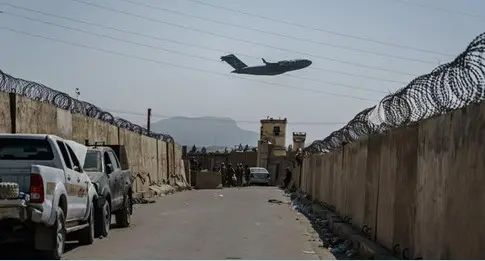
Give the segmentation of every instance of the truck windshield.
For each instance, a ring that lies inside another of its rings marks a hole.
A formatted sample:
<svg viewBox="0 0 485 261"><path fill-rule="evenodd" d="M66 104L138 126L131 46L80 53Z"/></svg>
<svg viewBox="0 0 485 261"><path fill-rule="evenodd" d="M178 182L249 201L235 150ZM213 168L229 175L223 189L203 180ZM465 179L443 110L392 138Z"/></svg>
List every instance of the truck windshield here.
<svg viewBox="0 0 485 261"><path fill-rule="evenodd" d="M101 155L98 151L88 150L86 156L85 160L84 167L83 167L86 172L100 172L102 171L101 164Z"/></svg>
<svg viewBox="0 0 485 261"><path fill-rule="evenodd" d="M48 141L44 139L36 139L14 138L0 138L0 160L46 160L44 161L52 160L54 157L51 147Z"/></svg>

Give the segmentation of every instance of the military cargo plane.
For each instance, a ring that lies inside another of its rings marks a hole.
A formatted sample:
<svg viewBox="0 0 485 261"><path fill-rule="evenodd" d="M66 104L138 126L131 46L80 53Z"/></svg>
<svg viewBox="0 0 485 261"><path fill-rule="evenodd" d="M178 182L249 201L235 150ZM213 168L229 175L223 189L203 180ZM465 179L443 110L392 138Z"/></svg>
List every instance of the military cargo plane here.
<svg viewBox="0 0 485 261"><path fill-rule="evenodd" d="M239 59L233 54L229 54L220 58L227 63L235 69L231 73L243 74L256 75L270 75L270 76L282 74L289 71L297 70L305 68L311 65L312 63L310 60L304 59L288 60L280 61L273 63L267 62L263 57L262 60L265 65L255 66L251 66L249 67Z"/></svg>

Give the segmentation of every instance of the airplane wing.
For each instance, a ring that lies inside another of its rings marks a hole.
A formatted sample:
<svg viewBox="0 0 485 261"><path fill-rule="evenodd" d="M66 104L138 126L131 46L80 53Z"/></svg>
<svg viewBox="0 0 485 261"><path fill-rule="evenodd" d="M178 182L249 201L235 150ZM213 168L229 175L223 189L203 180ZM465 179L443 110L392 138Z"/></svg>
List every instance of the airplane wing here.
<svg viewBox="0 0 485 261"><path fill-rule="evenodd" d="M221 60L226 62L227 63L235 69L241 69L246 67L248 66L233 54L228 54L230 55L223 56L222 55Z"/></svg>

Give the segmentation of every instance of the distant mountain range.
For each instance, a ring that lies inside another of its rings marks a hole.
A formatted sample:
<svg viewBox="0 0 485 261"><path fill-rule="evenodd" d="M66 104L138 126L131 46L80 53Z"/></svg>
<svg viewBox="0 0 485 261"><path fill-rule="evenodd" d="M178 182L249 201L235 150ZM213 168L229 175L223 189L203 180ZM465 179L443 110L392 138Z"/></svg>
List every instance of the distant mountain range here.
<svg viewBox="0 0 485 261"><path fill-rule="evenodd" d="M217 146L222 148L227 147L231 147L235 145L242 144L243 146L248 145L252 147L256 146L259 135L257 132L241 129L234 120L230 118L212 117L197 117L193 118L185 117L173 117L171 118L152 123L151 126L152 131L156 132L169 134L175 139L176 143L183 145L187 145L189 150L194 145L201 147Z"/></svg>

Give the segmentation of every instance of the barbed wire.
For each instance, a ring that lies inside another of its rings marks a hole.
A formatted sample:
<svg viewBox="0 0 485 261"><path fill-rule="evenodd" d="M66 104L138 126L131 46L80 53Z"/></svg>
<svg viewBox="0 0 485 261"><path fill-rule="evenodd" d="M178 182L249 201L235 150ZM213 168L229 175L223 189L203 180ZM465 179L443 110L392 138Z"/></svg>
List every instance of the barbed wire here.
<svg viewBox="0 0 485 261"><path fill-rule="evenodd" d="M392 94L385 96L378 105L366 109L357 114L348 124L321 140L316 140L303 150L307 153L315 153L328 152L341 147L348 143L354 142L364 137L419 121L464 107L471 104L480 102L485 100L485 33L482 33L473 40L463 52L450 62L439 66L429 73L418 77L411 81L408 85Z"/></svg>
<svg viewBox="0 0 485 261"><path fill-rule="evenodd" d="M165 141L173 143L174 139L170 135L152 132L141 126L119 117L115 116L109 112L105 111L98 107L90 103L76 99L63 92L58 91L39 83L29 81L14 77L0 70L0 92L15 93L37 101L46 102L64 110L84 115L88 117L98 119L118 127L132 131L136 133Z"/></svg>

